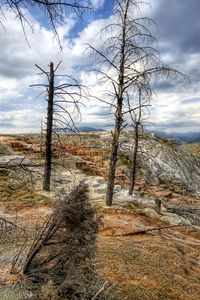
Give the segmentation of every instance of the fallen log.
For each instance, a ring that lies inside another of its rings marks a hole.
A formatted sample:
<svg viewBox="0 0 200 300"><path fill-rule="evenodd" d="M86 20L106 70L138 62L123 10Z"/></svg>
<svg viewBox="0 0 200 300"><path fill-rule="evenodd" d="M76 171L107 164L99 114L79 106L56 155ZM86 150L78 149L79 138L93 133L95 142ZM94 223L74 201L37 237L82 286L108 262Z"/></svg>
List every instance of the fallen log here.
<svg viewBox="0 0 200 300"><path fill-rule="evenodd" d="M158 227L154 227L140 230L136 231L123 233L118 235L114 235L117 236L125 236L134 235L145 234L152 231L160 231L166 229L181 227L187 227L192 225L166 225L168 226Z"/></svg>

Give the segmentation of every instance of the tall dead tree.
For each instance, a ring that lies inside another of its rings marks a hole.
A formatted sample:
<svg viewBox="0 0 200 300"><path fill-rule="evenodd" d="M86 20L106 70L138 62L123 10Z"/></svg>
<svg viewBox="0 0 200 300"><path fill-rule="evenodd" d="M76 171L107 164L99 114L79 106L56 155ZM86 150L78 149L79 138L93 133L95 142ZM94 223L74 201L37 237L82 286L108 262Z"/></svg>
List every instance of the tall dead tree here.
<svg viewBox="0 0 200 300"><path fill-rule="evenodd" d="M154 25L154 21L148 18L141 17L140 7L143 2L139 0L115 0L115 4L114 8L115 14L115 21L107 26L103 30L104 34L102 36L108 36L107 40L103 42L103 47L99 50L89 45L96 57L97 65L97 71L102 75L102 79L110 84L108 94L111 98L110 102L99 97L99 100L109 104L113 110L115 123L112 135L112 143L109 170L108 173L108 182L106 196L106 205L112 206L117 159L121 132L125 124L126 114L130 112L130 108L126 106L132 94L137 93L140 88L145 89L151 96L151 81L159 77L168 76L176 77L178 75L182 76L181 73L163 64L160 59L156 44L156 40L149 29L149 26ZM131 110L135 109L132 105Z"/></svg>
<svg viewBox="0 0 200 300"><path fill-rule="evenodd" d="M50 62L49 81L48 93L48 97L47 104L48 102L47 115L47 124L46 133L45 152L45 168L44 172L43 189L47 191L51 190L50 189L51 168L52 160L52 146L53 118L53 111L54 91L54 66L53 62Z"/></svg>
<svg viewBox="0 0 200 300"><path fill-rule="evenodd" d="M131 125L133 128L133 140L134 140L132 153L131 158L130 174L129 195L132 195L134 190L136 179L138 157L138 154L140 149L140 145L139 145L141 138L141 134L143 137L144 117L145 111L150 106L148 97L146 100L147 96L145 92L145 98L142 94L142 92L143 91L139 90L137 106L135 110L132 110L130 106L130 113Z"/></svg>
<svg viewBox="0 0 200 300"><path fill-rule="evenodd" d="M77 128L75 123L73 119L73 113L76 112L80 116L80 108L79 110L80 99L86 97L86 91L83 86L79 84L77 80L70 76L57 74L58 67L59 68L61 61L55 68L53 62L50 62L49 71L46 71L37 65L36 66L42 73L46 77L47 83L35 84L30 86L42 87L46 89L40 94L46 94L47 106L46 128L45 147L44 155L45 159L44 177L43 184L43 189L50 192L50 185L52 166L52 140L54 132L58 137L61 131L68 131L77 132ZM67 77L69 82L61 83L63 79Z"/></svg>

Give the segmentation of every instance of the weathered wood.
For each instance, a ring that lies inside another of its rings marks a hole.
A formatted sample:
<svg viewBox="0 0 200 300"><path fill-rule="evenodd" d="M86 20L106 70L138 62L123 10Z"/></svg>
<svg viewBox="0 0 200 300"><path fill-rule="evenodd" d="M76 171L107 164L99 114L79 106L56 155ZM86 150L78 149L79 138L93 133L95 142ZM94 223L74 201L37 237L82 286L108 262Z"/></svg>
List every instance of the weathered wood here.
<svg viewBox="0 0 200 300"><path fill-rule="evenodd" d="M160 227L156 227L144 229L136 231L124 233L117 235L114 236L124 236L135 235L144 234L148 233L152 231L160 231L166 229L176 228L183 227L188 227L191 225L165 225L167 226Z"/></svg>
<svg viewBox="0 0 200 300"><path fill-rule="evenodd" d="M120 64L119 68L118 85L118 91L117 89L115 93L117 100L117 108L115 114L115 129L113 135L112 147L110 160L108 176L108 180L106 196L106 201L105 201L107 206L112 206L114 187L114 183L116 170L116 166L118 154L119 143L119 139L122 127L123 121L123 115L122 111L123 103L124 88L125 70L125 53L126 35L127 23L126 25L128 15L129 3L129 1L128 1L125 9L123 26L122 29L122 36L120 54Z"/></svg>
<svg viewBox="0 0 200 300"><path fill-rule="evenodd" d="M52 160L52 138L53 118L53 110L54 90L54 65L51 61L50 66L49 82L48 91L48 99L47 118L46 138L45 147L45 168L44 172L43 189L47 191L50 191L51 168Z"/></svg>
<svg viewBox="0 0 200 300"><path fill-rule="evenodd" d="M135 139L133 154L133 158L131 163L130 176L130 180L129 195L132 195L134 190L136 178L137 162L137 158L139 142L139 123L137 122L135 126L135 136L134 141Z"/></svg>
<svg viewBox="0 0 200 300"><path fill-rule="evenodd" d="M116 118L115 131L113 135L112 147L110 160L109 169L108 179L106 195L106 205L108 206L112 206L113 195L114 189L114 185L116 169L116 165L117 161L119 144L119 139L122 121L122 115L120 111L118 118Z"/></svg>

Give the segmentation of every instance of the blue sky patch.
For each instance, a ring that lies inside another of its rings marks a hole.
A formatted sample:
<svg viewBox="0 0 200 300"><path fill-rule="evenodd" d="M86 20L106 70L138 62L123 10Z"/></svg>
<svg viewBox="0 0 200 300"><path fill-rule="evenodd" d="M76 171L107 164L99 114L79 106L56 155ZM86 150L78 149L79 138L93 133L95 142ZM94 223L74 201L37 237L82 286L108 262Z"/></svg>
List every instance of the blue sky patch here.
<svg viewBox="0 0 200 300"><path fill-rule="evenodd" d="M200 98L193 98L189 99L185 99L179 102L182 104L189 104L196 103L200 103Z"/></svg>

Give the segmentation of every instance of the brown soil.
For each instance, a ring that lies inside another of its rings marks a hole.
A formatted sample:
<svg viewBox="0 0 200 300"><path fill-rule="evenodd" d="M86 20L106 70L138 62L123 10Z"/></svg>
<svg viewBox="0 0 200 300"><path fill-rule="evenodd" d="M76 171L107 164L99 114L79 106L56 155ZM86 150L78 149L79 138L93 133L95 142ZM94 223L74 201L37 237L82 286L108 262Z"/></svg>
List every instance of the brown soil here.
<svg viewBox="0 0 200 300"><path fill-rule="evenodd" d="M143 216L121 210L115 211L104 211L103 218L104 227L98 239L98 251L96 259L99 264L99 273L106 278L114 285L121 295L121 299L140 300L147 299L158 300L162 299L171 300L196 300L200 299L200 231L193 228L184 227L165 229L158 231L144 234L123 236L120 235L136 232L132 227L136 227L137 223L141 223L148 227L160 227L161 225L157 220L153 220Z"/></svg>
<svg viewBox="0 0 200 300"><path fill-rule="evenodd" d="M150 299L154 300L158 299L191 300L195 300L200 299L200 240L190 240L186 235L184 237L188 243L184 243L184 240L177 240L174 236L174 232L170 231L172 234L170 238L166 238L158 235L148 234L139 236L117 237L99 237L98 242L98 258L101 264L99 268L102 275L112 282L120 292L123 299L137 300Z"/></svg>
<svg viewBox="0 0 200 300"><path fill-rule="evenodd" d="M100 275L113 284L113 288L119 291L120 295L120 299L141 300L149 299L156 300L171 300L200 300L200 234L198 230L193 228L173 228L144 234L123 236L123 234L133 233L135 227L142 224L146 227L157 227L161 226L160 222L138 214L137 212L124 209L113 210L111 209L104 209L100 212L103 217L103 227L97 241L97 255L95 259L95 265ZM10 194L8 201L3 203L1 207L1 214L10 219L15 221L17 212L17 223L26 228L35 227L51 210L50 206L40 205L50 201L44 196L25 188L16 193ZM182 205L195 207L199 208L199 199L183 193L178 193L169 188L153 186L146 188L143 181L137 181L137 189L147 197L153 197L152 193L171 206L176 205ZM79 156L86 161L92 161L88 164L84 163L80 168L93 172L93 170L95 175L103 175L106 167L105 158L107 154L100 151L83 147L78 151L75 147L70 146L73 154ZM1 258L4 252L12 251L11 239L8 244L1 244L0 249L0 262L1 266L0 277L0 285L11 283L21 280L18 276L12 276L9 274L10 266L9 262L5 265L1 265ZM17 151L25 151L29 148L24 140L18 144L13 137L10 142ZM1 177L2 181L2 188L6 186L6 178ZM33 207L28 207L29 198L33 199ZM8 138L1 139L4 141L9 142ZM40 201L39 205L34 205Z"/></svg>
<svg viewBox="0 0 200 300"><path fill-rule="evenodd" d="M101 212L103 220L103 227L97 241L97 255L95 259L95 263L98 273L113 285L113 289L120 293L120 299L141 300L145 299L188 300L200 300L200 232L194 229L181 228L175 229L166 229L158 232L126 236L119 236L125 233L133 232L134 225L141 223L148 227L153 227L160 226L159 222L126 210L113 210L104 208ZM25 208L18 213L18 224L27 228L41 221L45 216L51 212L50 208L46 206ZM6 264L1 269L1 284L13 283L21 280L20 276L9 275L10 264ZM5 215L12 219L15 217L12 213Z"/></svg>

